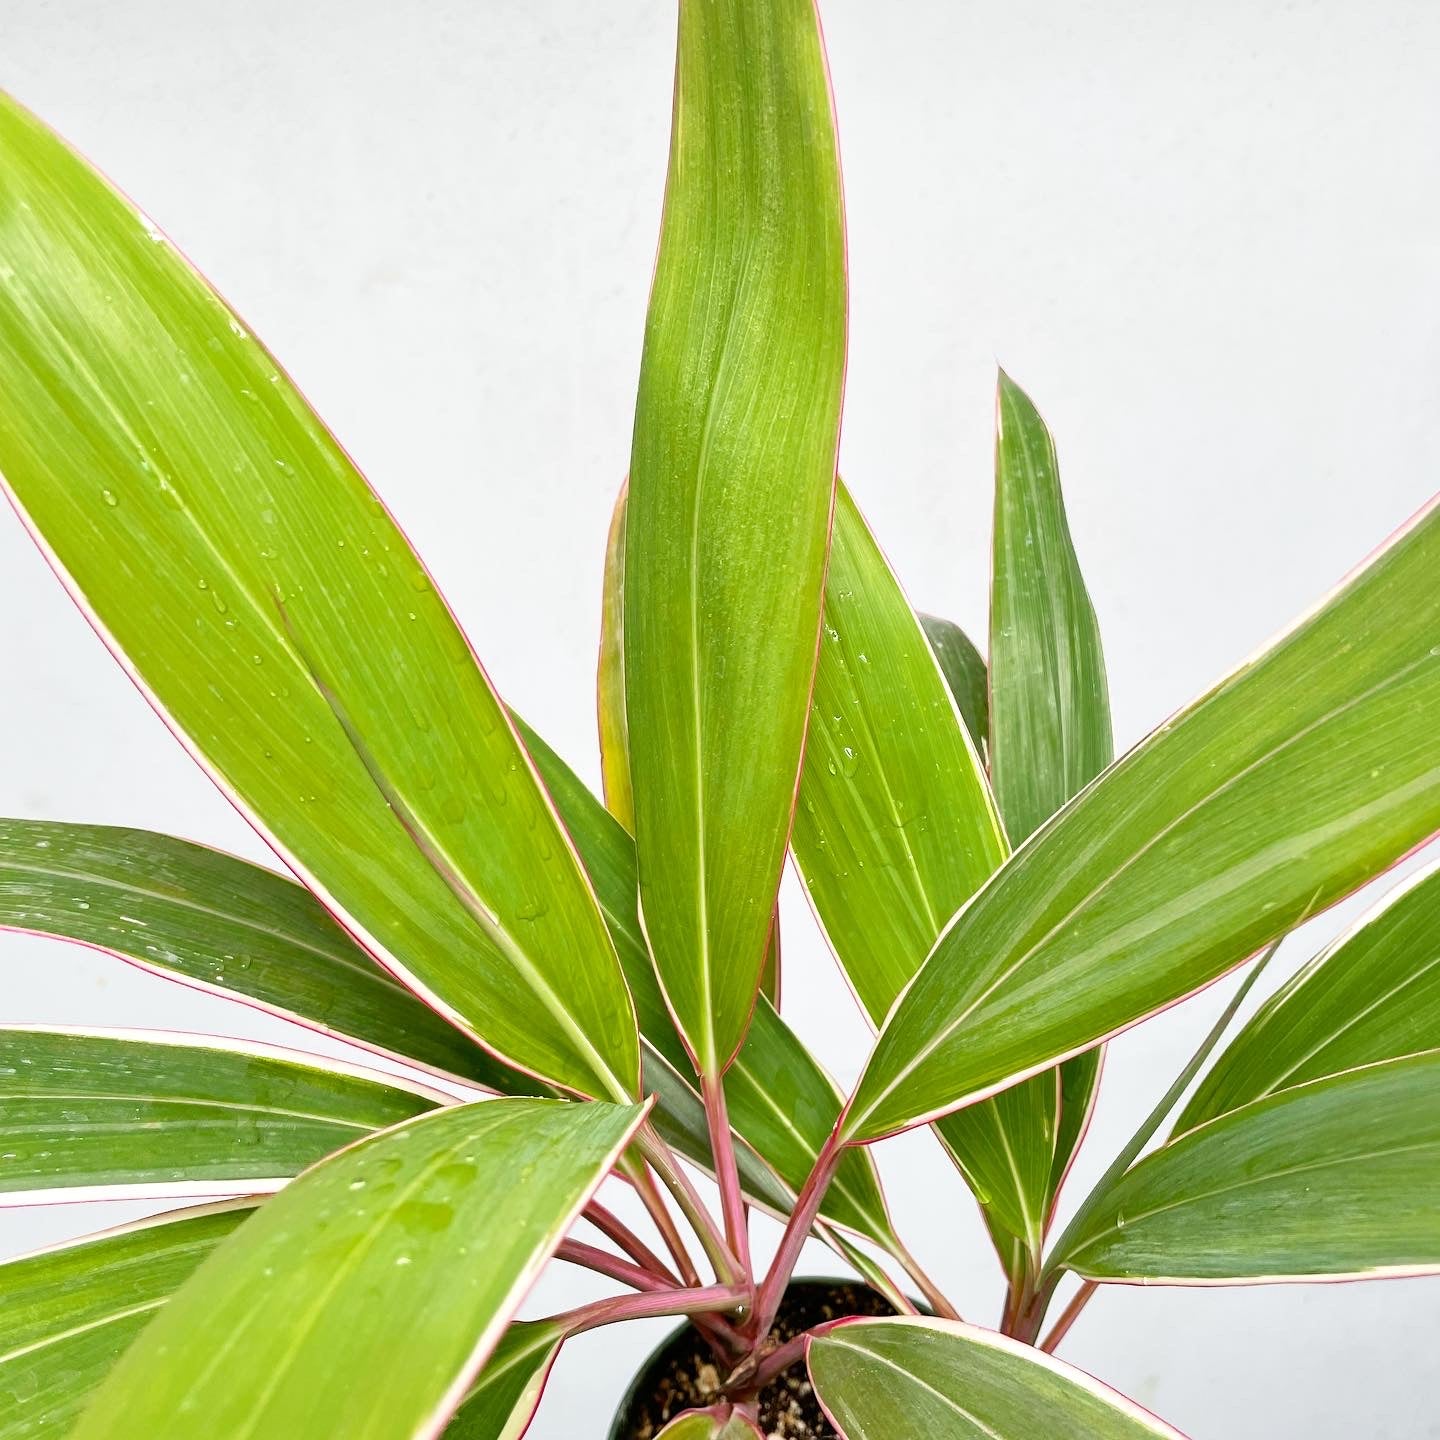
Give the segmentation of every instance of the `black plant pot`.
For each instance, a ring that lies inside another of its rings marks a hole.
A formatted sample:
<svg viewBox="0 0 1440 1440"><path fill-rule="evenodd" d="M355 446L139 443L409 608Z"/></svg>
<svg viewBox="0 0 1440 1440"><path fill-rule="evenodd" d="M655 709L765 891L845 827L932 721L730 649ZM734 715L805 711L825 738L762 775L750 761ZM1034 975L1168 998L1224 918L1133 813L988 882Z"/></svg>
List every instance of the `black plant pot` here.
<svg viewBox="0 0 1440 1440"><path fill-rule="evenodd" d="M626 1391L609 1432L609 1440L651 1440L662 1424L683 1411L710 1403L721 1397L703 1392L699 1382L708 1366L713 1384L714 1356L706 1343L688 1321L669 1335L647 1358ZM896 1313L886 1299L859 1281L840 1278L806 1278L791 1282L771 1334L782 1341L823 1321L847 1315L890 1315ZM767 1417L775 1427L781 1410L790 1411L792 1421L803 1411L811 1426L792 1433L820 1437L835 1436L811 1397L803 1359L761 1393L761 1429L768 1434Z"/></svg>

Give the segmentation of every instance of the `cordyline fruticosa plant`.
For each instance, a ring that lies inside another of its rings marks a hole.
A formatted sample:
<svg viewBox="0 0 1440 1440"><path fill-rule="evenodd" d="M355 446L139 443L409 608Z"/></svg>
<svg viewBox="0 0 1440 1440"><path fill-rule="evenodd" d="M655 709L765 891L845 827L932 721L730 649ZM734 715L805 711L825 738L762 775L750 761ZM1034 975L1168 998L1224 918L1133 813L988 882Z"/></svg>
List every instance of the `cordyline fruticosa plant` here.
<svg viewBox="0 0 1440 1440"><path fill-rule="evenodd" d="M841 182L821 39L811 0L681 0L672 151L628 476L608 551L599 687L605 805L495 693L445 603L389 514L268 353L145 217L26 111L0 106L0 467L16 510L98 632L173 731L302 883L177 838L81 825L0 821L0 925L75 941L405 1062L411 1079L241 1041L160 1033L9 1026L0 1038L0 1189L11 1199L229 1197L11 1262L0 1271L0 1436L391 1439L519 1436L565 1338L630 1316L689 1315L711 1348L719 1390L674 1435L755 1435L763 1387L802 1357L831 1424L844 1437L1173 1435L1173 1430L1049 1355L1098 1283L1233 1284L1411 1274L1440 1264L1440 872L1416 876L1268 1000L1184 1101L1221 1026L1060 1235L1055 1199L1086 1128L1106 1039L1209 984L1400 859L1440 827L1440 515L1427 508L1284 635L1114 763L1097 624L1070 545L1050 436L1022 390L1000 377L989 667L955 627L914 612L835 469L847 337ZM978 1202L1010 1286L997 1331L964 1322L893 1231L871 1144L929 1124ZM775 902L788 847L839 964L879 1035L852 1093L842 1094L780 1016ZM777 1346L769 1332L803 1241L813 1234L849 1260L899 1314L835 1320ZM598 1270L626 1292L548 1319L511 1319L541 1267L554 1260ZM656 1228L648 1242L593 1198L610 1173L632 1186ZM786 1221L773 1262L751 1262L752 1207ZM721 1205L708 1212L684 1162L714 1174Z"/></svg>

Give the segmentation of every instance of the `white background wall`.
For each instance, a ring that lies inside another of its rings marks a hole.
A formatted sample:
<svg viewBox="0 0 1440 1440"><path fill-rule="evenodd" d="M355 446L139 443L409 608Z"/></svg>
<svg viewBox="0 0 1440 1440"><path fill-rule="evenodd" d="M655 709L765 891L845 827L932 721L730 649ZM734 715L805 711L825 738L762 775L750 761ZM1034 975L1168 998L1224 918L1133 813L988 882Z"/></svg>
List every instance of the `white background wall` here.
<svg viewBox="0 0 1440 1440"><path fill-rule="evenodd" d="M1440 441L1440 8L1425 0L1110 0L1106 3L825 0L850 207L854 315L842 465L917 602L984 633L992 371L997 358L1035 395L1057 432L1074 529L1105 632L1120 744L1130 744L1319 595L1433 492ZM57 126L139 199L277 351L395 509L440 577L502 690L593 778L591 682L605 522L627 456L638 349L664 173L674 15L666 0L486 0L409 6L342 0L129 0L128 4L10 2L0 7L0 81ZM1065 1351L1201 1439L1438 1435L1440 1281L1222 1292L1117 1290L1098 1297ZM258 843L149 715L6 515L0 521L0 813L156 826L261 857ZM3 1019L175 1025L276 1038L287 1028L60 946L6 937L0 950ZM1000 1291L971 1204L922 1137L882 1149L893 1204L927 1261L978 1318L993 1315ZM1224 1002L1224 986L1114 1046L1082 1184L1101 1169ZM842 1078L857 1072L865 1035L793 890L785 913L788 1013ZM535 1436L595 1436L642 1343L627 1330L586 1338L563 1360ZM112 1221L119 1211L64 1208L0 1213L4 1254ZM1336 928L1335 915L1314 922L1275 967L1275 981ZM536 1302L556 1306L582 1288L564 1277Z"/></svg>

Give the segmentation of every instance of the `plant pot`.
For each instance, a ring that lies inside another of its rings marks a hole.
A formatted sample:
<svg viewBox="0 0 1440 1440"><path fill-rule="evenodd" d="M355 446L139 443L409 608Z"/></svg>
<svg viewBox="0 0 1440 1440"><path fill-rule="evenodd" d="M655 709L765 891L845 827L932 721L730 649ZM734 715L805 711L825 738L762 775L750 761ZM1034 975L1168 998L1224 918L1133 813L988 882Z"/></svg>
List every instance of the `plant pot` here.
<svg viewBox="0 0 1440 1440"><path fill-rule="evenodd" d="M704 1386L718 1381L712 1351L688 1321L671 1333L647 1358L626 1391L609 1432L609 1440L652 1440L664 1423L685 1410L709 1404L721 1397ZM845 1315L894 1315L890 1302L857 1280L840 1278L802 1278L789 1285L771 1333L777 1344L819 1323ZM761 1393L761 1432L802 1440L833 1440L834 1433L815 1404L802 1359Z"/></svg>

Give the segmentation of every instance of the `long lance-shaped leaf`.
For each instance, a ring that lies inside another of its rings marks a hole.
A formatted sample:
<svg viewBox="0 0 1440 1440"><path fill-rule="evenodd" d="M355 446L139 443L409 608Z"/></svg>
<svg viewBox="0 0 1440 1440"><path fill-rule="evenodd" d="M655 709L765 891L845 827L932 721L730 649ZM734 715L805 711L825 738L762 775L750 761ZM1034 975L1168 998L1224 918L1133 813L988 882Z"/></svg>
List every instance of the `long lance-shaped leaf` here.
<svg viewBox="0 0 1440 1440"><path fill-rule="evenodd" d="M508 1091L517 1083L536 1083L506 1069L393 979L351 940L307 890L282 876L213 849L159 834L121 828L0 819L0 928L78 942L209 993L246 1000L265 1010L396 1058L491 1089Z"/></svg>
<svg viewBox="0 0 1440 1440"><path fill-rule="evenodd" d="M630 1097L638 1086L638 1052L628 997L592 893L525 752L456 623L390 515L267 352L146 219L40 123L3 99L0 125L0 469L17 510L98 632L198 761L361 942L442 1013L518 1067L586 1094Z"/></svg>
<svg viewBox="0 0 1440 1440"><path fill-rule="evenodd" d="M0 1206L70 1200L198 1195L269 1191L328 1153L446 1102L444 1094L357 1067L248 1042L177 1036L161 1031L93 1031L0 1026Z"/></svg>
<svg viewBox="0 0 1440 1440"><path fill-rule="evenodd" d="M1440 1270L1440 1051L1434 1051L1344 1072L1260 1099L1199 1127L1148 1155L1108 1190L1054 1262L1089 1278L1138 1283L1232 1284L1412 1275Z"/></svg>
<svg viewBox="0 0 1440 1440"><path fill-rule="evenodd" d="M258 1435L367 1440L437 1436L472 1385L531 1283L632 1135L644 1108L548 1100L500 1099L455 1108L396 1127L317 1166L281 1193L216 1250L143 1333L103 1384L73 1434L73 1440L128 1440L137 1435L202 1440Z"/></svg>
<svg viewBox="0 0 1440 1440"><path fill-rule="evenodd" d="M57 1440L68 1435L91 1395L141 1331L217 1245L256 1209L256 1200L243 1198L160 1215L4 1263L0 1274L0 1440ZM445 1440L506 1440L519 1435L533 1409L563 1336L549 1323L513 1323L486 1364L470 1395L445 1431Z"/></svg>
<svg viewBox="0 0 1440 1440"><path fill-rule="evenodd" d="M666 1138L703 1166L711 1165L708 1131L691 1061L678 1037L649 960L636 907L636 865L634 841L556 752L522 721L516 721L589 872L632 991L644 1041L646 1087L659 1095L655 1121ZM787 1214L834 1125L843 1101L837 1085L763 996L742 1049L723 1079L733 1132L742 1141L739 1158L745 1187L764 1207ZM867 1156L846 1157L822 1207L822 1217L889 1246L894 1239L876 1169Z"/></svg>
<svg viewBox="0 0 1440 1440"><path fill-rule="evenodd" d="M254 1200L242 1199L149 1218L115 1230L0 1264L0 1440L59 1440L68 1435L90 1395L145 1326L210 1252L256 1209Z"/></svg>
<svg viewBox="0 0 1440 1440"><path fill-rule="evenodd" d="M999 376L996 401L996 475L990 631L990 763L996 796L1010 840L1017 847L1112 761L1113 749L1107 681L1097 620L1075 553L1064 506L1054 439L1029 397L1002 371Z"/></svg>
<svg viewBox="0 0 1440 1440"><path fill-rule="evenodd" d="M848 491L839 486L811 724L792 844L807 890L838 959L871 1022L879 1025L952 916L996 869L1009 852L981 762L916 616ZM1033 1086L942 1121L938 1133L976 1193L1004 1256L1017 1236L1029 1255L1038 1257L1046 1213L1055 1133L1029 1115ZM1045 1117L1053 1124L1057 1103L1053 1077Z"/></svg>
<svg viewBox="0 0 1440 1440"><path fill-rule="evenodd" d="M651 949L677 1023L702 1072L712 1077L725 1068L744 1038L760 978L791 821L815 659L844 375L846 290L840 181L823 48L813 0L682 0L670 168L637 400L627 521L624 636L626 701L643 915Z"/></svg>
<svg viewBox="0 0 1440 1440"><path fill-rule="evenodd" d="M890 1017L858 1086L843 1132L851 1141L878 1138L990 1094L1091 1046L1216 978L1295 924L1380 872L1440 827L1440 761L1431 720L1440 698L1440 510L1432 503L1333 596L1279 640L1145 740L1043 827L952 922Z"/></svg>
<svg viewBox="0 0 1440 1440"><path fill-rule="evenodd" d="M535 1412L564 1337L562 1329L553 1322L512 1322L485 1364L469 1396L443 1431L443 1440L520 1440Z"/></svg>
<svg viewBox="0 0 1440 1440"><path fill-rule="evenodd" d="M630 775L629 741L625 707L625 681L623 640L626 518L628 503L628 481L621 489L613 511L603 580L602 623L596 681L598 728L605 807L631 837L634 833L634 814ZM760 988L778 1010L780 977L780 932L777 900ZM656 986L647 979L645 987L653 992ZM645 949L647 970L652 968ZM542 778L550 779L541 765ZM667 1022L667 1029L673 1030L673 1022Z"/></svg>
<svg viewBox="0 0 1440 1440"><path fill-rule="evenodd" d="M959 626L948 620L920 612L920 622L977 751L984 757L988 743L989 705L987 664L973 643Z"/></svg>
<svg viewBox="0 0 1440 1440"><path fill-rule="evenodd" d="M1175 1125L1176 1135L1265 1096L1351 1069L1440 1047L1440 865L1431 865L1397 887L1270 998L1230 1044L1187 1103Z"/></svg>
<svg viewBox="0 0 1440 1440"><path fill-rule="evenodd" d="M1131 1401L1073 1367L997 1333L961 1323L903 1318L847 1322L810 1341L807 1364L819 1399L844 1440L929 1440L942 1435L948 1440L1108 1440L1183 1440L1180 1434Z"/></svg>
<svg viewBox="0 0 1440 1440"><path fill-rule="evenodd" d="M990 632L990 767L1000 811L1011 843L1017 847L1114 759L1108 687L1098 624L1073 545L1060 486L1058 461L1052 436L1028 395L1001 370L996 395L995 497ZM1051 1171L1038 1207L1047 1215L1086 1127L1099 1078L1101 1054L1091 1050L1066 1062L1057 1078L1043 1072L1017 1089L1008 1105L1028 1132L1014 1141L1021 1152L1053 1150Z"/></svg>

